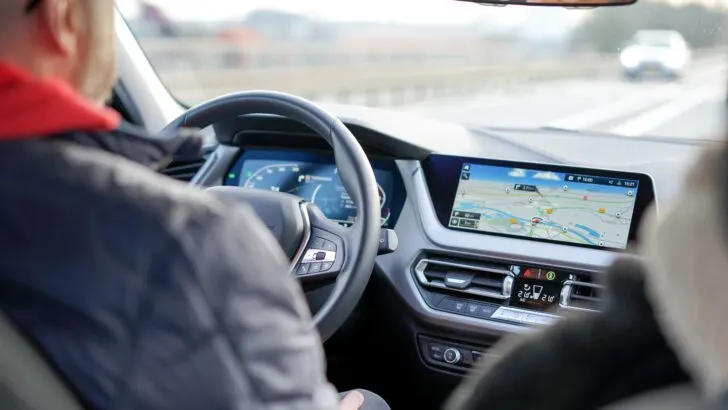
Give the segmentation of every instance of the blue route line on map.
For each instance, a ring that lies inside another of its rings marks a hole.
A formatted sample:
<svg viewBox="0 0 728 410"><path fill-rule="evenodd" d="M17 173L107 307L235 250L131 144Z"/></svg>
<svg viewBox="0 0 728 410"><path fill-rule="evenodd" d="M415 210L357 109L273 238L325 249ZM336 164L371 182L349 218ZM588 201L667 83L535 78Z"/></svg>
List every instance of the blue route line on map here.
<svg viewBox="0 0 728 410"><path fill-rule="evenodd" d="M598 238L600 237L600 234L598 232L591 228L581 224L577 224L576 223L575 228L583 229L581 230L587 231L588 234L593 237Z"/></svg>

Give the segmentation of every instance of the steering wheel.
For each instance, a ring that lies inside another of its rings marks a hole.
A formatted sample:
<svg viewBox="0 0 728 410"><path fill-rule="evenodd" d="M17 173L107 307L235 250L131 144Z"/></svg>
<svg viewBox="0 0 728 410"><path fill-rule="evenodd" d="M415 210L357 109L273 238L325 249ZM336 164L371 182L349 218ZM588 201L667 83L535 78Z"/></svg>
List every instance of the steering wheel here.
<svg viewBox="0 0 728 410"><path fill-rule="evenodd" d="M262 190L223 186L207 188L210 192L225 201L250 205L277 239L291 260L291 273L303 282L335 281L332 294L312 318L324 342L335 333L352 312L362 295L371 275L379 244L380 224L380 209L378 187L370 162L357 140L340 120L312 102L289 94L269 91L250 91L228 94L209 100L191 108L165 127L163 132L182 127L203 128L231 117L252 114L270 114L285 117L306 125L327 141L332 148L342 184L357 208L357 219L348 229L328 219L317 206L291 194Z"/></svg>

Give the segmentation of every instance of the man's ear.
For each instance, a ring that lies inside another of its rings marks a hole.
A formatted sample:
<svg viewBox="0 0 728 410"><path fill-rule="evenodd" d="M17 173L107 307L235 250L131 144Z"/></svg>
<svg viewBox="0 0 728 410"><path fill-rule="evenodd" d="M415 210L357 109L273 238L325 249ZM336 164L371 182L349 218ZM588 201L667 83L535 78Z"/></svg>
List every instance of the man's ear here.
<svg viewBox="0 0 728 410"><path fill-rule="evenodd" d="M45 0L38 5L38 9L33 13L38 22L38 27L47 47L54 53L67 58L75 56L78 52L78 40L79 36L83 35L83 20L81 7L83 6L79 0Z"/></svg>

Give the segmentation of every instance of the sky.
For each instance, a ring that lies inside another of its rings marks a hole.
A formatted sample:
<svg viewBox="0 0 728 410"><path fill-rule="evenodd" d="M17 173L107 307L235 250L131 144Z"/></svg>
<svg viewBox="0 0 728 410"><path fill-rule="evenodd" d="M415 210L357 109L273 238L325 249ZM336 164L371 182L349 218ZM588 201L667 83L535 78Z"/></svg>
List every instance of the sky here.
<svg viewBox="0 0 728 410"><path fill-rule="evenodd" d="M370 21L404 23L450 24L467 23L483 16L494 16L498 24L515 25L525 22L529 16L556 18L563 24L564 19L576 23L589 14L590 10L568 10L561 8L549 8L551 12L546 12L546 8L526 6L493 7L452 0L147 0L163 9L168 16L174 20L213 21L218 20L239 20L252 10L263 8L280 10L308 15L312 17L340 21ZM120 9L126 16L132 16L138 8L138 0L116 0ZM707 5L728 4L728 0L651 0L676 4L695 3L703 3Z"/></svg>
<svg viewBox="0 0 728 410"><path fill-rule="evenodd" d="M466 23L485 15L496 15L499 21L516 23L524 21L527 13L524 7L491 7L451 0L148 0L160 7L174 20L198 20L207 21L237 19L256 9L263 8L283 10L336 21L368 21L410 23L449 24ZM138 7L137 0L117 0L120 9L127 16L134 14ZM563 10L577 17L580 12Z"/></svg>

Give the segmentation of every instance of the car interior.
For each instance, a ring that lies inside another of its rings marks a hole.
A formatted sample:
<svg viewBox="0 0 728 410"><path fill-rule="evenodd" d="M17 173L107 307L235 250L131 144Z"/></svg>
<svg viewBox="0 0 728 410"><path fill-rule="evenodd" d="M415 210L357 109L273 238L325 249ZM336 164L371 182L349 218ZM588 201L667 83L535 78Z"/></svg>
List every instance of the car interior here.
<svg viewBox="0 0 728 410"><path fill-rule="evenodd" d="M341 391L360 387L379 393L395 409L438 409L475 365L493 358L488 349L506 335L526 333L554 323L573 311L585 314L599 310L601 275L616 257L639 249L639 224L650 206L665 207L676 194L690 162L710 141L624 136L595 132L585 135L556 128L506 128L470 126L403 112L337 103L314 103L301 97L276 91L238 91L187 108L170 95L119 15L117 19L121 77L109 104L128 121L154 131L184 127L201 128L207 139L204 156L195 161L175 161L158 172L199 189L204 189L233 206L241 202L251 205L291 259L291 274L302 285L325 346L329 380ZM0 403L3 409L75 409L85 407L36 350L2 318ZM598 3L574 1L570 3L514 2L520 5L574 7ZM642 153L653 149L671 153L670 158L642 160ZM623 147L619 160L604 157L614 143Z"/></svg>

